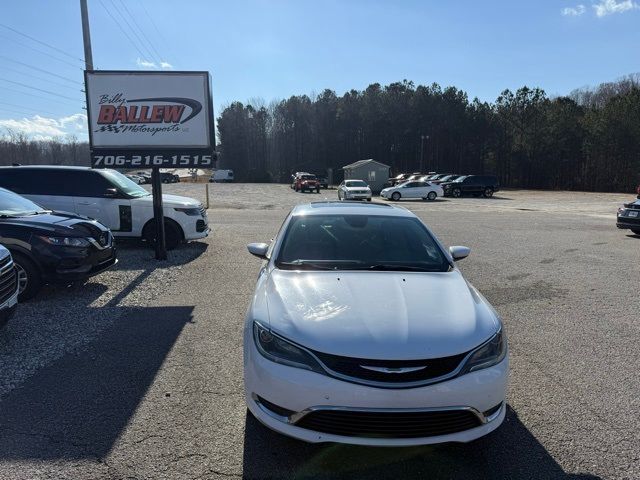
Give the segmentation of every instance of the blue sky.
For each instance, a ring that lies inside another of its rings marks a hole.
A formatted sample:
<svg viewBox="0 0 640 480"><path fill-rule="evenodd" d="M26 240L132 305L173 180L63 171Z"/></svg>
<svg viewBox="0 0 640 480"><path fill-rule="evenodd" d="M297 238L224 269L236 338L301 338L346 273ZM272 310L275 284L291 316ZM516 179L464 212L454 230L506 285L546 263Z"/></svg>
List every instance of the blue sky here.
<svg viewBox="0 0 640 480"><path fill-rule="evenodd" d="M566 94L574 88L616 79L622 75L640 71L640 0L579 0L493 1L271 0L218 1L214 0L88 0L95 67L99 69L150 69L209 70L212 75L216 113L230 101L263 98L265 102L295 94L319 92L328 87L340 94L351 88L362 89L374 81L383 84L405 79L424 84L454 85L483 100L493 101L504 88L515 89L523 85L543 87L550 95ZM80 25L79 0L19 0L0 3L0 129L9 128L36 138L70 135L85 140L82 84L82 37ZM25 34L60 50L55 50L19 34ZM130 37L122 33L115 18Z"/></svg>

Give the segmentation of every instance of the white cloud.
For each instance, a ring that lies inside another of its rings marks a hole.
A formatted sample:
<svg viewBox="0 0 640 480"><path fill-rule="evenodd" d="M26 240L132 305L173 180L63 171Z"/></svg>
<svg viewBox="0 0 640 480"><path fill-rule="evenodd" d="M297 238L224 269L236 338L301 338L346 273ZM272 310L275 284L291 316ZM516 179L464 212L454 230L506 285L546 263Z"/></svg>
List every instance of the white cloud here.
<svg viewBox="0 0 640 480"><path fill-rule="evenodd" d="M24 134L29 137L38 140L50 139L54 137L60 137L62 138L70 136L85 135L87 128L87 118L85 113L77 113L69 116L57 118L52 118L35 115L30 118L0 120L0 128L2 128Z"/></svg>
<svg viewBox="0 0 640 480"><path fill-rule="evenodd" d="M586 9L586 7L582 4L580 4L575 7L567 7L561 10L562 15L567 16L579 16L585 13Z"/></svg>
<svg viewBox="0 0 640 480"><path fill-rule="evenodd" d="M136 65L140 68L151 68L156 69L158 68L158 64L152 61L147 60L139 58L137 58L136 63ZM161 69L172 69L173 67L174 66L169 63L164 61L161 61L159 65Z"/></svg>
<svg viewBox="0 0 640 480"><path fill-rule="evenodd" d="M601 0L600 3L594 4L593 7L598 17L603 17L611 14L618 13L622 13L631 10L640 8L640 6L632 0Z"/></svg>

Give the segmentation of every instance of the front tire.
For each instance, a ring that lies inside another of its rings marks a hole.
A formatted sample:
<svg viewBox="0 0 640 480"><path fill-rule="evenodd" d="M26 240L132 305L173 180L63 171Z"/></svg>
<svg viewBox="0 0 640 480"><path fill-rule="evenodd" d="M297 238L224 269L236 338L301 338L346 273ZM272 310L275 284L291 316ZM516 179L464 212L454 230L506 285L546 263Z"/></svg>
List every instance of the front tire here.
<svg viewBox="0 0 640 480"><path fill-rule="evenodd" d="M399 192L395 192L391 195L391 199L394 201L399 201L401 197L401 194Z"/></svg>
<svg viewBox="0 0 640 480"><path fill-rule="evenodd" d="M24 255L20 254L13 254L14 264L15 262L18 277L19 293L18 298L21 303L32 298L39 292L43 284L41 274L36 264L30 259Z"/></svg>
<svg viewBox="0 0 640 480"><path fill-rule="evenodd" d="M427 200L431 201L435 201L437 197L437 196L436 192L429 192L427 196Z"/></svg>
<svg viewBox="0 0 640 480"><path fill-rule="evenodd" d="M489 198L493 196L494 192L492 188L488 187L484 190L483 194L485 198Z"/></svg>
<svg viewBox="0 0 640 480"><path fill-rule="evenodd" d="M174 250L182 241L182 233L179 226L172 221L165 218L165 245L168 250ZM156 232L155 221L152 220L144 226L142 237L146 241L154 248L156 244Z"/></svg>
<svg viewBox="0 0 640 480"><path fill-rule="evenodd" d="M452 190L452 196L456 198L460 198L462 196L462 192L460 188L456 188Z"/></svg>

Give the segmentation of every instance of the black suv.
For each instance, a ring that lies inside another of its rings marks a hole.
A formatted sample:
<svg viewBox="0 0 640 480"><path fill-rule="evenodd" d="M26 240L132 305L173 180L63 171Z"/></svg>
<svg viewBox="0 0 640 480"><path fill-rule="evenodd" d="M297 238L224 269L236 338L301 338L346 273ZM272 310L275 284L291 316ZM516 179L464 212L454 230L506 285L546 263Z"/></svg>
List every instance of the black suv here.
<svg viewBox="0 0 640 480"><path fill-rule="evenodd" d="M116 251L111 233L108 228L94 220L69 213L48 211L27 199L0 187L0 243L10 251L16 266L20 301L26 300L34 296L45 282L71 282L88 278L116 264Z"/></svg>
<svg viewBox="0 0 640 480"><path fill-rule="evenodd" d="M454 181L448 182L444 182L440 184L444 191L444 196L460 197L464 195L468 195L490 197L500 189L498 178L493 175L469 175L459 177Z"/></svg>

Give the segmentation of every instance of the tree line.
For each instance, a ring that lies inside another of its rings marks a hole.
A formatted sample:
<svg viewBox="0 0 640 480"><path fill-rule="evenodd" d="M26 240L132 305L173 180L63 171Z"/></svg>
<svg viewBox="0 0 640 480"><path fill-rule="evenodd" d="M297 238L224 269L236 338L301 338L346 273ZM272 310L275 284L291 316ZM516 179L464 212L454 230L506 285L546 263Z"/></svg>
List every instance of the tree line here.
<svg viewBox="0 0 640 480"><path fill-rule="evenodd" d="M90 166L89 146L88 142L78 142L75 137L49 139L51 140L36 140L29 138L26 134L7 129L3 132L0 131L0 165L22 164L27 165L79 165Z"/></svg>
<svg viewBox="0 0 640 480"><path fill-rule="evenodd" d="M246 104L234 102L224 108L218 119L220 168L233 168L237 181L288 182L293 171L324 173L331 167L335 179L341 176L341 166L370 157L391 166L393 173L428 171L476 174L496 174L503 185L518 188L562 189L631 192L640 181L640 75L630 75L619 80L592 88L577 89L566 96L549 97L542 89L523 87L514 92L507 89L492 103L469 99L465 92L454 87L416 85L410 81L395 82L385 86L375 83L362 90L351 90L340 96L328 89L317 95L298 95L268 104L261 100L253 100Z"/></svg>

